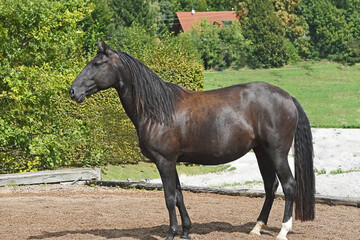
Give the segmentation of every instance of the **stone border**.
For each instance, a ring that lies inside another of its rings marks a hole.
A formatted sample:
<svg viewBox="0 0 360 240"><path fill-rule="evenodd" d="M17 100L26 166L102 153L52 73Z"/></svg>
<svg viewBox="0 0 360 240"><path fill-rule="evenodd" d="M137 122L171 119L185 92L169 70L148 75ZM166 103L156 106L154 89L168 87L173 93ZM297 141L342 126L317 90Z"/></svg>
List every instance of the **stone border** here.
<svg viewBox="0 0 360 240"><path fill-rule="evenodd" d="M80 181L97 180L101 180L101 172L100 168L79 168L75 169L53 170L45 171L27 172L23 173L9 174L0 174L0 186L13 185L21 185L44 184L48 184L68 182L73 183L73 184Z"/></svg>
<svg viewBox="0 0 360 240"><path fill-rule="evenodd" d="M247 189L241 189L237 190L220 188L208 187L200 187L194 186L182 185L182 190L197 193L213 193L223 195L239 196L254 197L265 197L264 191L258 191ZM155 190L163 190L162 184L158 184L152 183L145 181L131 181L133 180L125 181L108 181L102 180L100 181L91 181L86 184L93 184L101 186L118 187L130 189L132 188L136 189ZM315 198L316 203L320 203L330 205L340 205L356 207L360 208L360 198L348 198L331 196L317 195L316 193ZM276 194L276 197L284 199L284 194Z"/></svg>

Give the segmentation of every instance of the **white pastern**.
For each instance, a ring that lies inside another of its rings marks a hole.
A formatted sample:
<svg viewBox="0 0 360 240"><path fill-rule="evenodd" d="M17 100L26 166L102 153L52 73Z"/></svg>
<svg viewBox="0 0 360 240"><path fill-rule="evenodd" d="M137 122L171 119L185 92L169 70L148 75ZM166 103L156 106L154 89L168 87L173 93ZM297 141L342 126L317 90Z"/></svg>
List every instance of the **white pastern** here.
<svg viewBox="0 0 360 240"><path fill-rule="evenodd" d="M292 216L286 223L282 223L282 227L280 232L278 236L277 235L277 240L287 240L287 236L286 238L288 232L292 229Z"/></svg>
<svg viewBox="0 0 360 240"><path fill-rule="evenodd" d="M259 236L261 235L260 231L266 227L265 223L261 221L258 221L255 226L250 233L251 234L257 235Z"/></svg>

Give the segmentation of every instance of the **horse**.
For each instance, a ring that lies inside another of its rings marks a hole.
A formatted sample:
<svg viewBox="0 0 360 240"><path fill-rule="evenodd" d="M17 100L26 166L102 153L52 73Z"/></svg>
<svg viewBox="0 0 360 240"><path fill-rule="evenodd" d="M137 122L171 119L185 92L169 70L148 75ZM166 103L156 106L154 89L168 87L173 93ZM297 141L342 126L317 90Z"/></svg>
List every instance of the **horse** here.
<svg viewBox="0 0 360 240"><path fill-rule="evenodd" d="M287 233L292 229L293 204L295 200L295 219L306 221L313 220L315 215L314 207L315 180L313 166L313 150L311 130L309 120L299 102L282 89L264 82L253 82L207 91L193 91L172 83L165 82L139 60L125 52L115 51L102 40L97 40L98 54L86 65L73 82L69 90L69 94L72 100L81 103L92 94L110 88L115 88L126 113L135 126L142 154L156 164L162 180L166 205L169 215L170 222L167 240L172 240L179 230L176 212L176 206L180 214L182 225L181 239L190 239L189 234L192 224L185 206L181 187L176 167L177 162L183 162L206 165L216 165L230 162L241 157L253 148L263 180L266 195L262 209L255 225L250 234L261 235L261 230L266 226L277 188L280 180L285 198L285 208L280 232L276 239L287 239ZM288 163L288 154L294 140L295 172L294 178Z"/></svg>

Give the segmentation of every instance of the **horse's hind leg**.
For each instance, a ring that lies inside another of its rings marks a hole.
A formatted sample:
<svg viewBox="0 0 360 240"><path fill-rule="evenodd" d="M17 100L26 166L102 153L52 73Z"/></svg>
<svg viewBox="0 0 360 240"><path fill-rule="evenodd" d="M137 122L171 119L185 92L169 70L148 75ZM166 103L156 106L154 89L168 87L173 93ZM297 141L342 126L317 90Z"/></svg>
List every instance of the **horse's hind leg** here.
<svg viewBox="0 0 360 240"><path fill-rule="evenodd" d="M285 206L283 219L282 223L282 227L277 239L282 240L287 240L286 236L288 232L292 229L292 224L293 204L296 187L296 182L293 176L289 166L287 157L287 153L283 152L285 153L279 154L274 154L274 167L277 175L280 181L285 197Z"/></svg>
<svg viewBox="0 0 360 240"><path fill-rule="evenodd" d="M176 204L179 210L182 222L183 231L182 234L181 239L190 239L189 236L189 232L191 228L191 222L187 211L184 203L183 196L180 183L177 172L176 173Z"/></svg>
<svg viewBox="0 0 360 240"><path fill-rule="evenodd" d="M266 196L263 207L260 214L258 218L255 226L249 234L261 235L260 231L266 226L268 219L270 211L272 207L278 185L278 180L277 180L274 167L270 157L260 148L255 148L254 151L256 155L261 174L264 182L264 186L266 194Z"/></svg>

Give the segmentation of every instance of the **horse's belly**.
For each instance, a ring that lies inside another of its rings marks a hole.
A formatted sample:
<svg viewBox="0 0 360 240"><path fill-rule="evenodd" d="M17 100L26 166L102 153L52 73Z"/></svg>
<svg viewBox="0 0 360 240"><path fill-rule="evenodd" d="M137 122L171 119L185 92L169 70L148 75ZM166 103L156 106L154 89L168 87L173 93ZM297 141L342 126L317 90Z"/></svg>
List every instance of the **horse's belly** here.
<svg viewBox="0 0 360 240"><path fill-rule="evenodd" d="M241 157L246 154L249 150L246 149L238 151L240 150L225 153L220 151L218 152L213 152L209 151L205 152L183 152L183 153L179 159L180 162L185 162L197 164L208 165L215 165L227 163L235 160Z"/></svg>

